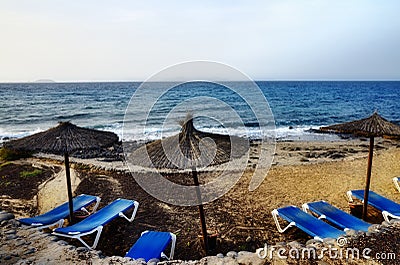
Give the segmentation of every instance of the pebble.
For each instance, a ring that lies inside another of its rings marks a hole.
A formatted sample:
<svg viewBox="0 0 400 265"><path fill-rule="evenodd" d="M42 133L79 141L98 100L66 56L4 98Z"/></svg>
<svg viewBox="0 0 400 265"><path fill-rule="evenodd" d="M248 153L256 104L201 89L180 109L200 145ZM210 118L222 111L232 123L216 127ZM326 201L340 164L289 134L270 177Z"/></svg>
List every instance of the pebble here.
<svg viewBox="0 0 400 265"><path fill-rule="evenodd" d="M224 255L221 253L219 253L215 256L219 258L224 258Z"/></svg>
<svg viewBox="0 0 400 265"><path fill-rule="evenodd" d="M322 242L315 239L311 239L306 242L306 246L318 244L322 244L320 243Z"/></svg>
<svg viewBox="0 0 400 265"><path fill-rule="evenodd" d="M239 254L236 261L237 261L238 264L243 265L263 265L265 264L265 260L260 258L256 253L248 252L243 251L238 253Z"/></svg>
<svg viewBox="0 0 400 265"><path fill-rule="evenodd" d="M368 229L368 231L372 231L370 232L375 231L376 231L380 229L380 225L376 224L372 224Z"/></svg>
<svg viewBox="0 0 400 265"><path fill-rule="evenodd" d="M59 245L64 246L69 244L67 242L63 240L60 240L56 243Z"/></svg>
<svg viewBox="0 0 400 265"><path fill-rule="evenodd" d="M86 252L89 250L85 247L77 247L76 250L78 253Z"/></svg>
<svg viewBox="0 0 400 265"><path fill-rule="evenodd" d="M7 221L15 218L15 217L12 213L4 212L0 212L0 222L5 221Z"/></svg>
<svg viewBox="0 0 400 265"><path fill-rule="evenodd" d="M351 236L353 236L357 235L357 231L352 229L350 229L346 231L346 235Z"/></svg>
<svg viewBox="0 0 400 265"><path fill-rule="evenodd" d="M30 249L24 252L23 255L28 255L33 253L37 251L36 250L35 248L30 248Z"/></svg>
<svg viewBox="0 0 400 265"><path fill-rule="evenodd" d="M22 240L18 240L15 244L16 247L24 245L27 243L26 241L21 239Z"/></svg>
<svg viewBox="0 0 400 265"><path fill-rule="evenodd" d="M323 239L323 242L325 245L332 246L336 244L336 239L332 238L327 238Z"/></svg>
<svg viewBox="0 0 400 265"><path fill-rule="evenodd" d="M241 251L237 253L239 255L237 256L242 256L246 255L255 254L253 252L245 251Z"/></svg>
<svg viewBox="0 0 400 265"><path fill-rule="evenodd" d="M160 262L160 260L155 258L151 259L147 262L147 265L157 265L158 262Z"/></svg>
<svg viewBox="0 0 400 265"><path fill-rule="evenodd" d="M293 242L289 242L287 245L292 248L301 248L303 247L301 243L300 245L300 243L296 241L291 241Z"/></svg>
<svg viewBox="0 0 400 265"><path fill-rule="evenodd" d="M16 227L14 228L19 227L21 226L21 223L18 221L14 219L12 219L8 221L8 224L12 226L10 227Z"/></svg>
<svg viewBox="0 0 400 265"><path fill-rule="evenodd" d="M391 219L390 222L391 224L395 225L398 224L396 225L400 224L400 219Z"/></svg>
<svg viewBox="0 0 400 265"><path fill-rule="evenodd" d="M134 261L141 263L146 264L146 263L145 259L141 258L137 259Z"/></svg>
<svg viewBox="0 0 400 265"><path fill-rule="evenodd" d="M54 242L59 241L59 238L56 236L49 236L49 240Z"/></svg>
<svg viewBox="0 0 400 265"><path fill-rule="evenodd" d="M227 257L236 258L238 256L237 252L233 251L231 251L226 254Z"/></svg>
<svg viewBox="0 0 400 265"><path fill-rule="evenodd" d="M3 233L7 235L13 234L16 234L16 230L12 229L13 230L8 230Z"/></svg>
<svg viewBox="0 0 400 265"><path fill-rule="evenodd" d="M31 239L41 235L41 232L37 230L36 231L29 235L28 236L29 239Z"/></svg>
<svg viewBox="0 0 400 265"><path fill-rule="evenodd" d="M12 235L8 235L6 236L6 240L10 240L18 238L18 236L14 234L10 234Z"/></svg>

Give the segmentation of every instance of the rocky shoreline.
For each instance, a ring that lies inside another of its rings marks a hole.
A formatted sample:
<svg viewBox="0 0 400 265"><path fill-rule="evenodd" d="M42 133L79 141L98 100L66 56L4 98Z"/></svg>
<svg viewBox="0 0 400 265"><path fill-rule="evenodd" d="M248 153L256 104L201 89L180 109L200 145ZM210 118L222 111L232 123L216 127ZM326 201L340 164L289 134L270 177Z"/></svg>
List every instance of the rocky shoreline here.
<svg viewBox="0 0 400 265"><path fill-rule="evenodd" d="M352 264L400 264L398 259L400 252L396 244L400 239L400 220L393 220L389 223L384 222L380 225L372 225L367 233L358 232L351 230L347 231L343 241L332 239L327 239L323 242L312 239L307 241L305 245L294 241L288 243L284 242L258 249L255 253L244 251L237 252L231 251L225 255L221 253L215 256L208 256L199 260L185 261L180 260L166 261L160 261L156 259L149 260L147 263L142 259L135 260L119 256L106 256L100 251L74 246L56 236L34 229L28 229L20 224L11 213L0 212L0 264L99 264L156 265L165 265L169 264L180 265L198 265L215 264L238 265L287 264L299 263L304 264L348 264L350 259ZM381 260L377 259L378 254Z"/></svg>
<svg viewBox="0 0 400 265"><path fill-rule="evenodd" d="M0 240L1 244L0 253L0 264L86 264L116 264L139 265L172 264L180 264L184 265L189 264L215 264L219 263L224 264L241 265L250 264L263 264L263 260L259 258L256 253L247 252L243 251L238 253L231 251L225 256L222 254L212 257L206 257L198 261L184 261L178 260L161 262L157 259L150 259L147 263L142 259L135 260L128 258L117 256L108 257L103 255L101 251L94 250L90 250L84 247L76 247L63 240L56 236L31 228L22 227L18 220L16 220L13 214L5 212L0 212Z"/></svg>

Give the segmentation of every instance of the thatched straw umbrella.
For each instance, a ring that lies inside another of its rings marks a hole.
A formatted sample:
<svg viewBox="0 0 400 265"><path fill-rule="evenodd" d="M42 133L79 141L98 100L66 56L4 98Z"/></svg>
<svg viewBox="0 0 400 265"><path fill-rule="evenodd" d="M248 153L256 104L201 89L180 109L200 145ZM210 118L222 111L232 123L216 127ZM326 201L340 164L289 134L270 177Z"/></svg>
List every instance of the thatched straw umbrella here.
<svg viewBox="0 0 400 265"><path fill-rule="evenodd" d="M153 141L141 148L145 148L153 166L160 169L166 168L171 169L189 169L222 164L232 159L242 156L247 150L246 146L247 141L242 138L233 136L210 133L197 130L194 126L192 116L187 116L186 121L181 124L182 128L179 134L160 140ZM141 162L139 156L134 159L139 164L146 167L152 165L146 165L148 159L143 158ZM233 141L244 143L234 145L243 149L237 150L233 153L231 151ZM168 150L167 154L164 150Z"/></svg>
<svg viewBox="0 0 400 265"><path fill-rule="evenodd" d="M375 111L370 117L363 119L345 123L339 124L334 125L326 127L320 127L321 131L336 132L357 135L355 136L369 137L370 141L368 163L366 181L364 195L364 201L362 218L366 221L370 182L372 166L373 153L374 141L374 137L393 136L400 136L400 126L392 123L383 118Z"/></svg>
<svg viewBox="0 0 400 265"><path fill-rule="evenodd" d="M201 227L205 251L208 252L207 231L205 217L197 172L198 168L226 163L232 159L238 158L242 156L247 152L249 147L247 140L239 137L203 132L198 130L194 127L192 115L188 115L185 121L181 123L182 128L179 134L164 139L151 142L142 147L129 155L135 159L135 164L145 167L154 167L160 169L187 169L191 170L194 183L196 187L196 194L198 203ZM232 152L233 145L236 149Z"/></svg>
<svg viewBox="0 0 400 265"><path fill-rule="evenodd" d="M42 132L16 140L11 141L5 144L5 147L13 150L37 152L51 153L60 155L64 155L65 161L66 176L70 215L70 221L72 221L73 215L72 193L69 166L69 153L79 150L86 150L109 147L118 141L118 136L111 132L100 131L92 129L82 128L75 125L69 122L60 122L58 126L54 127Z"/></svg>

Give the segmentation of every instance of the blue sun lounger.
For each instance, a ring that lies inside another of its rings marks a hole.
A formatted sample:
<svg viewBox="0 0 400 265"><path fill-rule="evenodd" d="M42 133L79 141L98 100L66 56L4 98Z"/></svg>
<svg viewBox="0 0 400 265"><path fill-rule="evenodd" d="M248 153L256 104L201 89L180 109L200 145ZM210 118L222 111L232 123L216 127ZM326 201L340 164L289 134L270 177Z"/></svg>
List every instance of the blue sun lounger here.
<svg viewBox="0 0 400 265"><path fill-rule="evenodd" d="M316 239L317 240L323 241L324 238L337 238L346 235L344 231L337 229L330 225L307 213L306 213L299 208L294 206L288 206L272 210L272 215L276 225L279 232L283 233L284 232L291 227L295 226ZM282 229L280 225L278 220L278 216L290 223L286 227Z"/></svg>
<svg viewBox="0 0 400 265"><path fill-rule="evenodd" d="M399 204L384 197L372 191L369 191L369 193L368 204L381 211L385 221L390 222L389 218L400 219L400 204ZM359 200L363 201L364 199L364 190L352 190L347 192L347 195L350 202L352 202L354 197Z"/></svg>
<svg viewBox="0 0 400 265"><path fill-rule="evenodd" d="M89 216L85 219L71 226L60 228L55 229L53 233L54 235L77 239L85 246L90 249L95 249L98 243L103 227L107 224L113 220L118 217L122 217L131 222L132 222L136 214L138 207L139 203L135 201L131 200L121 199L117 199L108 205ZM97 232L96 237L91 247L81 237ZM123 213L126 212L134 207L132 215L130 218Z"/></svg>
<svg viewBox="0 0 400 265"><path fill-rule="evenodd" d="M141 234L141 236L131 248L127 253L125 257L129 257L135 259L143 258L147 263L151 259L155 258L160 259L164 257L170 260L174 259L173 258L176 241L176 235L172 233L168 232L146 231ZM171 246L169 258L163 253L166 247L171 244Z"/></svg>
<svg viewBox="0 0 400 265"><path fill-rule="evenodd" d="M372 225L339 209L324 201L317 201L315 202L305 203L302 207L305 212L309 211L318 215L318 219L325 219L327 220L341 229L345 231L350 229L360 231L368 232L368 228Z"/></svg>
<svg viewBox="0 0 400 265"><path fill-rule="evenodd" d="M40 229L47 228L56 225L59 227L62 227L65 219L69 216L69 206L67 202L41 215L29 218L24 218L18 219L22 224ZM91 214L84 208L94 203L96 203L91 212L95 212L100 202L100 198L96 196L82 194L77 196L73 199L73 212L80 210L84 211Z"/></svg>
<svg viewBox="0 0 400 265"><path fill-rule="evenodd" d="M392 179L395 186L400 193L400 183L399 185L400 181L400 177L395 177Z"/></svg>

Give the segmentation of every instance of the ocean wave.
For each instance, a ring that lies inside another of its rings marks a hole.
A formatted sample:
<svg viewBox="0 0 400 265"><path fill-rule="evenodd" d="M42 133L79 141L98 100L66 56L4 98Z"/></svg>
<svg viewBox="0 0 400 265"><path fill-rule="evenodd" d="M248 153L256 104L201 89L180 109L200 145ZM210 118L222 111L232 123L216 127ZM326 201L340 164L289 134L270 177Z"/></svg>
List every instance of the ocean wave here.
<svg viewBox="0 0 400 265"><path fill-rule="evenodd" d="M56 119L62 121L68 120L72 120L80 118L90 117L93 114L87 113L75 113L77 114L63 115L56 116Z"/></svg>
<svg viewBox="0 0 400 265"><path fill-rule="evenodd" d="M0 84L0 96L2 100L0 118L0 141L26 136L56 126L58 121L67 120L80 126L115 132L120 138L124 137L129 140L148 141L170 136L179 132L178 117L175 123L170 119L169 124L163 128L163 123L171 109L191 97L214 96L228 104L240 117L244 124L235 124L233 120L225 119L223 123L198 119L196 128L214 133L228 134L255 139L275 134L277 140L292 140L323 139L336 136L316 134L308 129L317 129L321 126L364 118L370 115L377 109L382 116L391 121L400 124L400 114L396 110L400 108L399 92L400 82L283 82L257 82L268 101L275 118L276 130L270 131L266 128L260 128L256 118L249 108L233 94L225 89L220 89L204 84L188 84L181 89L174 90L156 105L148 120L140 120L147 112L139 107L133 112L126 109L135 89L141 83L93 83L33 84ZM222 110L211 104L202 104L201 108L208 108L212 114L217 113L226 118ZM175 115L186 116L186 109L180 110ZM124 122L131 130L123 130ZM146 125L145 131L137 128ZM124 121L124 116L130 118Z"/></svg>

